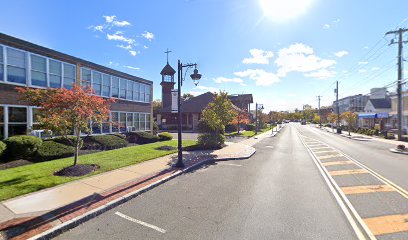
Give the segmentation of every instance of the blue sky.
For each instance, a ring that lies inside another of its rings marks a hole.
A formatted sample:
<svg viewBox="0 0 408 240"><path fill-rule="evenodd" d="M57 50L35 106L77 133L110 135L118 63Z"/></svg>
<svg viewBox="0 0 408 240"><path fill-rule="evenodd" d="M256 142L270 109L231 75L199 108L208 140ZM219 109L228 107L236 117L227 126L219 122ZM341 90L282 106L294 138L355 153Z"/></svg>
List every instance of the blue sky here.
<svg viewBox="0 0 408 240"><path fill-rule="evenodd" d="M55 1L47 0L25 1L2 1L2 13L0 17L0 32L10 35L106 66L154 81L154 99L160 98L160 72L166 61L165 49L171 49L170 63L175 69L178 58L185 62L197 62L203 78L197 87L187 78L182 91L196 94L220 89L232 93L253 93L255 101L264 104L266 110L281 110L301 108L303 104L317 105L316 95L322 95L322 105L330 105L334 98L333 81L340 80L340 97L358 93L368 94L370 88L383 86L396 80L397 45L387 46L393 36L384 37L384 32L408 25L407 16L408 2L400 0L373 0L369 1L337 0L281 0L151 0L129 1Z"/></svg>

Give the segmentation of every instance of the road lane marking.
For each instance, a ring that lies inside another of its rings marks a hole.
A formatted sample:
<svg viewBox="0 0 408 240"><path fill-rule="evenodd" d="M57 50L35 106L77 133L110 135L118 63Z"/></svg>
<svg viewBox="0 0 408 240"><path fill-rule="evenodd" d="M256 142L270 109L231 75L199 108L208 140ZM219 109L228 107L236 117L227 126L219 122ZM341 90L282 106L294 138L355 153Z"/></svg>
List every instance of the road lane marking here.
<svg viewBox="0 0 408 240"><path fill-rule="evenodd" d="M219 162L219 163L216 164L218 165L233 166L241 167L243 166L239 164L229 163L223 163Z"/></svg>
<svg viewBox="0 0 408 240"><path fill-rule="evenodd" d="M368 173L368 171L364 169L354 169L350 170L343 170L333 171L329 171L329 174L332 176L350 175L355 174L364 174Z"/></svg>
<svg viewBox="0 0 408 240"><path fill-rule="evenodd" d="M359 240L365 240L366 238L357 223L357 221L371 240L376 240L375 236L371 232L367 226L354 208L345 196L339 189L333 178L329 174L325 168L314 154L312 150L307 146L302 137L300 137L301 142L302 142L312 159L330 190L333 195L354 231L356 235ZM298 135L301 136L300 134L298 131Z"/></svg>
<svg viewBox="0 0 408 240"><path fill-rule="evenodd" d="M335 154L331 155L327 155L321 156L316 156L321 160L337 157L343 157L343 155L339 154Z"/></svg>
<svg viewBox="0 0 408 240"><path fill-rule="evenodd" d="M396 190L390 186L388 185L369 185L365 186L360 186L342 187L341 189L346 195L357 194L369 193L382 192L395 192Z"/></svg>
<svg viewBox="0 0 408 240"><path fill-rule="evenodd" d="M377 217L369 218L364 219L365 223L368 225L375 235L380 235L393 233L402 232L408 231L408 214L403 214L401 215L390 215Z"/></svg>
<svg viewBox="0 0 408 240"><path fill-rule="evenodd" d="M347 161L341 161L325 162L321 164L324 166L329 166L340 165L344 165L353 164L355 163L349 160L345 160Z"/></svg>
<svg viewBox="0 0 408 240"><path fill-rule="evenodd" d="M336 151L334 150L324 150L320 151L314 151L314 153L336 153Z"/></svg>
<svg viewBox="0 0 408 240"><path fill-rule="evenodd" d="M124 214L119 212L115 212L115 214L127 220L144 226L155 230L159 232L164 234L167 231L163 229L151 224L135 219Z"/></svg>

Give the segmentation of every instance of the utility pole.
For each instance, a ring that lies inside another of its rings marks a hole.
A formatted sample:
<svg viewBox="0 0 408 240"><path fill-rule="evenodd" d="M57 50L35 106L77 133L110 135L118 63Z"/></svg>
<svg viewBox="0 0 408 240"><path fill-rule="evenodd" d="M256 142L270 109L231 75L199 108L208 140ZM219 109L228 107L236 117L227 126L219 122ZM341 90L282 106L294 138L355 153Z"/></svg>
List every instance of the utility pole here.
<svg viewBox="0 0 408 240"><path fill-rule="evenodd" d="M341 133L340 124L340 114L339 109L338 94L339 90L338 92L338 81L336 81L336 87L335 91L336 95L336 104L337 120L337 125L336 123L337 129L337 133Z"/></svg>
<svg viewBox="0 0 408 240"><path fill-rule="evenodd" d="M319 95L318 97L317 95L318 102L319 116L319 127L321 127L321 109L320 105L321 97L323 97Z"/></svg>
<svg viewBox="0 0 408 240"><path fill-rule="evenodd" d="M403 44L407 42L403 40L403 33L404 33L408 31L408 29L402 28L397 29L399 30L391 31L387 32L385 35L393 34L397 35L398 33L398 69L397 90L397 106L398 128L398 140L401 141L402 137L402 81L403 75L402 77L403 71ZM395 44L396 44L392 38L390 45Z"/></svg>

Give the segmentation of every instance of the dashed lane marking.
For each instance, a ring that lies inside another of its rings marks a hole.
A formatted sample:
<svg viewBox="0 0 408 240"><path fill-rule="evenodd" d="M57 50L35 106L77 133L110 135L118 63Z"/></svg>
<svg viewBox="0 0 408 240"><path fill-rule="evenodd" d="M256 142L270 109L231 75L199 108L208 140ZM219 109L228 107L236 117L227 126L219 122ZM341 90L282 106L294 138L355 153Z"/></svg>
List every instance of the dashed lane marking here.
<svg viewBox="0 0 408 240"><path fill-rule="evenodd" d="M356 174L363 174L370 173L367 170L363 169L354 169L350 170L343 170L333 171L329 171L329 174L332 176L349 175Z"/></svg>
<svg viewBox="0 0 408 240"><path fill-rule="evenodd" d="M317 157L321 160L332 158L338 157L342 157L344 155L338 154L332 154L334 155L329 155L319 156Z"/></svg>
<svg viewBox="0 0 408 240"><path fill-rule="evenodd" d="M344 165L353 164L355 163L349 160L345 160L347 161L341 161L325 162L321 164L324 166L329 166L340 165Z"/></svg>
<svg viewBox="0 0 408 240"><path fill-rule="evenodd" d="M408 214L404 214L400 215L390 215L377 217L369 218L364 219L364 221L375 235L380 235L393 233L400 232L408 231Z"/></svg>
<svg viewBox="0 0 408 240"><path fill-rule="evenodd" d="M342 187L341 189L346 195L357 194L369 193L382 192L395 192L396 190L390 186L388 185L369 185L367 186L358 186L346 187Z"/></svg>
<svg viewBox="0 0 408 240"><path fill-rule="evenodd" d="M314 153L317 153L315 154L320 153L336 153L336 151L334 150L324 150L322 151L314 151Z"/></svg>
<svg viewBox="0 0 408 240"><path fill-rule="evenodd" d="M115 212L116 215L121 217L127 220L141 225L155 230L159 232L164 234L167 231L163 229L151 224L135 219L124 214L119 212Z"/></svg>

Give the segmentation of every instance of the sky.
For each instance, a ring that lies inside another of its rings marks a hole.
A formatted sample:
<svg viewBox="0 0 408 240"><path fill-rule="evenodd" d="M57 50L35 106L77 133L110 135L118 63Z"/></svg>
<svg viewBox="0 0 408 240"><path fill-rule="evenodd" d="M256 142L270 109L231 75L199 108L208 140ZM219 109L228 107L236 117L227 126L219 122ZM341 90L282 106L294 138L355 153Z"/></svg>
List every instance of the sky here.
<svg viewBox="0 0 408 240"><path fill-rule="evenodd" d="M330 105L335 98L333 91L335 81L339 81L339 98L354 94L368 94L371 88L388 86L390 91L395 91L395 82L397 78L397 45L388 45L395 35L384 35L389 31L408 26L408 1L398 0L372 0L368 1L344 0L150 0L93 1L65 0L56 1L48 0L2 1L2 13L0 17L0 32L121 71L150 80L154 82L154 99L161 99L160 72L166 63L166 49L170 49L169 62L176 70L178 58L184 63L197 63L202 78L196 87L188 75L192 73L191 68L183 84L182 93L200 94L209 91L226 91L231 94L252 93L255 102L263 104L266 111L301 109L304 103L317 107L317 96L322 95L322 106ZM408 38L407 32L403 40Z"/></svg>

